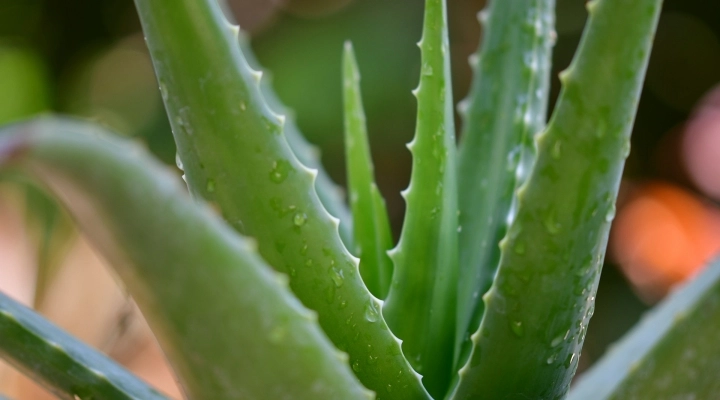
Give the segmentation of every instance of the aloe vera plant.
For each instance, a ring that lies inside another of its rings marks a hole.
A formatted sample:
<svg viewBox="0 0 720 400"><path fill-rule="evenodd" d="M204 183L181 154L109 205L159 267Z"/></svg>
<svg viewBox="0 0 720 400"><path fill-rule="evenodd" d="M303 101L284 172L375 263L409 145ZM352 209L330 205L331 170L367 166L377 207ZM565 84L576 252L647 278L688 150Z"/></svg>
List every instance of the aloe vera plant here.
<svg viewBox="0 0 720 400"><path fill-rule="evenodd" d="M590 318L633 121L662 0L596 0L588 2L589 20L573 64L561 74L562 92L549 123L546 117L554 17L554 0L492 1L480 17L486 29L479 53L470 60L475 74L469 98L459 106L464 120L459 146L455 137L446 1L426 0L422 39L416 135L408 146L414 159L411 181L403 195L408 206L399 242L393 243L385 204L375 182L355 55L349 42L342 56L349 204L345 205L297 129L262 78L238 27L228 22L217 0L135 0L172 128L187 189L140 148L85 122L52 116L0 128L0 166L30 174L56 196L115 269L146 316L189 399L564 399L576 369ZM5 297L0 299L0 355L64 398L162 398L127 373ZM601 366L584 380L578 396L616 372L615 383L596 398L625 398L625 393L663 398L652 382L659 377L679 393L711 393L714 381L669 374L669 366L685 357L682 333L691 330L710 342L714 331L698 321L715 312L718 284L692 284L662 307L689 313L668 326L661 310L647 329L662 328L647 346L624 346L620 362L611 353L605 365L639 359L627 373ZM696 367L720 360L720 347L708 345L712 351Z"/></svg>

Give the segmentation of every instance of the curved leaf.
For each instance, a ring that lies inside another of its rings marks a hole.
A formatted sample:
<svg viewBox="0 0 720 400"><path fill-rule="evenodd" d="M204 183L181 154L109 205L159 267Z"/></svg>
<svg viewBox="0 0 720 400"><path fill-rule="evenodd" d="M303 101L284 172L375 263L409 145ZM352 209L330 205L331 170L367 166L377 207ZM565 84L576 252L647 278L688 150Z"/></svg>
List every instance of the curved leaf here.
<svg viewBox="0 0 720 400"><path fill-rule="evenodd" d="M347 363L347 357L336 350L316 323L316 316L301 305L287 288L287 280L270 269L256 253L250 242L243 240L205 207L190 200L173 175L136 145L112 137L92 125L55 118L51 118L0 129L0 164L9 163L41 180L62 202L91 241L111 263L141 308L180 379L188 398L205 399L225 398L292 399L340 398L366 399L371 397L356 379Z"/></svg>
<svg viewBox="0 0 720 400"><path fill-rule="evenodd" d="M606 355L580 377L571 389L568 400L588 400L613 399L617 400L666 399L713 399L720 393L720 384L717 374L720 369L720 341L717 336L720 331L720 262L716 261L699 275L659 304L635 327L610 349Z"/></svg>

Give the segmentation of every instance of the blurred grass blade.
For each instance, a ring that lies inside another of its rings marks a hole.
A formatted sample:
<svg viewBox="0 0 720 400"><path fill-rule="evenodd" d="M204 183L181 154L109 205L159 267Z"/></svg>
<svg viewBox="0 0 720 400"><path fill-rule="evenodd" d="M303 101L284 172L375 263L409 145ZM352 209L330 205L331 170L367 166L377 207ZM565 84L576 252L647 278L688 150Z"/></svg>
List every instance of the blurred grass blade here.
<svg viewBox="0 0 720 400"><path fill-rule="evenodd" d="M468 363L460 370L461 377L454 399L489 398L560 398L565 394L576 369L588 322L593 312L596 289L605 252L610 221L614 218L615 201L625 159L629 151L629 139L662 0L600 0L588 2L589 19L578 51L571 65L561 76L563 88L553 116L546 131L538 139L538 158L527 181L518 191L518 213L501 244L500 266L492 287L484 297L486 308L479 330L472 336L474 348Z"/></svg>
<svg viewBox="0 0 720 400"><path fill-rule="evenodd" d="M0 292L0 356L7 361L60 398L73 400L78 398L107 399L137 399L158 400L167 398L102 354L74 338L28 308L16 302Z"/></svg>
<svg viewBox="0 0 720 400"><path fill-rule="evenodd" d="M252 398L263 399L294 398L314 399L321 398L366 399L370 397L354 376L344 355L336 350L316 323L314 314L303 307L288 290L286 280L266 266L253 247L211 214L208 208L192 202L170 172L153 160L139 147L115 138L88 124L52 118L8 127L0 131L0 160L32 174L49 187L68 209L89 239L112 264L141 308L180 379L187 396L194 399Z"/></svg>
<svg viewBox="0 0 720 400"><path fill-rule="evenodd" d="M459 110L464 120L458 155L458 189L459 223L462 229L459 235L459 276L456 353L456 364L459 368L466 360L470 350L470 334L477 329L484 310L481 297L489 289L498 266L500 255L499 242L506 233L515 191L526 177L535 158L534 136L545 128L552 47L554 40L554 0L531 0L509 1L493 0L479 16L484 29L479 53L470 57L474 78L468 98L460 103Z"/></svg>
<svg viewBox="0 0 720 400"><path fill-rule="evenodd" d="M344 76L343 81L345 113L345 142L350 199L354 220L354 233L357 251L360 257L360 272L363 280L373 294L383 300L387 295L392 277L392 262L387 254L393 245L389 221L385 203L374 181L372 160L367 135L366 120L362 104L360 88L360 76L351 43L347 42L345 46L343 65Z"/></svg>
<svg viewBox="0 0 720 400"><path fill-rule="evenodd" d="M720 262L716 261L698 276L671 295L655 308L599 361L576 382L569 395L568 400L578 400L689 399L713 399L720 393L720 383L716 374L720 369L720 341L717 336L720 331Z"/></svg>
<svg viewBox="0 0 720 400"><path fill-rule="evenodd" d="M238 230L256 238L261 256L273 267L289 275L291 289L306 306L318 312L320 324L337 347L348 352L353 369L364 385L379 394L390 391L393 398L424 398L425 390L402 353L397 339L388 328L379 312L380 304L369 292L361 280L356 259L346 249L338 234L338 221L327 213L314 190L315 172L302 165L290 148L283 133L284 118L273 113L263 98L259 84L260 74L249 67L238 44L238 29L227 22L216 0L135 0L154 64L191 194L216 203L227 221Z"/></svg>
<svg viewBox="0 0 720 400"><path fill-rule="evenodd" d="M402 194L408 204L399 244L391 253L395 268L390 292L383 311L392 329L403 341L403 350L413 366L423 377L423 382L434 398L442 398L449 384L452 366L457 295L457 196L455 158L455 140L451 86L446 4L444 0L426 0L425 17L422 39L419 44L422 56L420 84L414 93L418 100L418 112L415 138L408 146L413 156L412 173L409 188Z"/></svg>

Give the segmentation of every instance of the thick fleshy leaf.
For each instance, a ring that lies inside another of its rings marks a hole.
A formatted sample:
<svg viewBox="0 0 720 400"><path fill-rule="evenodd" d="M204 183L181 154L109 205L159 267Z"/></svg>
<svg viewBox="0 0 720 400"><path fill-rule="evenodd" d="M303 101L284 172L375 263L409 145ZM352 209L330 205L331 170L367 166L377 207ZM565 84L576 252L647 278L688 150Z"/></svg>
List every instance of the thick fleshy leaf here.
<svg viewBox="0 0 720 400"><path fill-rule="evenodd" d="M444 0L427 0L422 40L418 43L421 50L421 74L419 87L413 92L418 100L418 112L415 138L408 146L413 156L413 166L409 188L402 194L408 204L399 244L390 254L395 268L390 291L383 312L393 330L403 341L403 350L413 366L423 377L423 382L434 397L442 398L447 390L451 376L455 329L457 294L457 193L455 159L455 139L450 70L450 50L448 41L446 4Z"/></svg>
<svg viewBox="0 0 720 400"><path fill-rule="evenodd" d="M548 128L538 138L538 158L526 183L518 191L518 213L501 244L500 266L492 287L484 297L486 309L479 330L472 337L474 347L469 361L460 371L460 380L454 399L493 398L563 398L577 367L579 353L593 309L596 291L624 162L629 150L629 139L662 0L596 0L588 3L589 21L573 64L561 75L563 89Z"/></svg>
<svg viewBox="0 0 720 400"><path fill-rule="evenodd" d="M287 288L287 279L271 270L257 254L251 242L242 239L205 206L191 201L174 176L138 146L110 136L92 125L63 119L49 118L0 129L0 164L7 164L29 173L48 187L68 209L79 226L95 246L113 266L141 308L180 379L187 396L194 399L249 398L265 399L370 398L369 392L360 385L347 363L347 356L335 349L317 324L315 314L303 307Z"/></svg>
<svg viewBox="0 0 720 400"><path fill-rule="evenodd" d="M348 41L345 47L343 62L343 78L345 117L345 141L350 201L353 213L354 227L354 235L356 242L356 253L360 258L360 273L369 290L380 299L384 299L387 295L392 277L393 264L387 253L392 247L392 238L386 205L374 181L373 167L360 89L360 76L352 47Z"/></svg>
<svg viewBox="0 0 720 400"><path fill-rule="evenodd" d="M160 400L166 398L120 366L102 354L69 335L28 308L0 293L0 357L6 360L60 398L72 400L79 399L135 399Z"/></svg>
<svg viewBox="0 0 720 400"><path fill-rule="evenodd" d="M337 347L348 352L353 369L365 386L377 392L379 397L398 398L422 398L427 395L420 381L401 352L400 345L380 314L380 303L367 289L361 280L356 259L346 249L338 234L338 221L329 215L319 200L314 187L315 173L300 163L288 144L283 132L284 119L271 111L264 99L259 84L261 74L249 68L237 40L238 28L228 24L216 0L136 0L136 4L151 53L190 191L198 198L204 198L214 203L232 226L256 239L259 252L270 265L290 276L290 288L306 306L318 312L320 324Z"/></svg>
<svg viewBox="0 0 720 400"><path fill-rule="evenodd" d="M456 364L459 368L466 360L470 350L470 334L477 329L484 310L482 296L490 287L498 266L500 255L499 243L513 217L510 213L516 190L527 176L535 157L534 136L545 128L552 46L554 41L554 0L531 0L509 1L493 0L480 15L480 22L484 25L480 51L470 58L474 76L468 99L460 103L459 110L464 120L458 155L458 187L459 223L462 228L459 235L459 274Z"/></svg>
<svg viewBox="0 0 720 400"><path fill-rule="evenodd" d="M673 293L653 310L600 360L580 377L569 394L568 400L581 400L708 399L714 399L720 391L720 381L717 374L720 369L720 341L717 336L720 331L720 262L716 261L697 277Z"/></svg>

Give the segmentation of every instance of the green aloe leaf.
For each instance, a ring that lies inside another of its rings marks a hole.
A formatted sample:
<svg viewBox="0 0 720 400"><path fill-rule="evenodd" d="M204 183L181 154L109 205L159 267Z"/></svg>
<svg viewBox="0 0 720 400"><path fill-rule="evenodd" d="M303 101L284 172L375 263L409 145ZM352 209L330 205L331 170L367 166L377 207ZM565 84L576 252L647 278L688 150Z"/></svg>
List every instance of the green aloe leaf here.
<svg viewBox="0 0 720 400"><path fill-rule="evenodd" d="M271 73L265 73L260 83L260 89L265 101L274 112L285 116L285 120L283 132L290 147L300 163L309 168L316 170L315 187L319 199L330 215L339 219L339 233L346 246L352 248L354 244L353 233L353 220L344 200L345 195L342 189L332 181L322 165L320 158L320 150L306 140L296 123L294 113L283 104L272 89L272 77ZM249 44L240 36L241 49L251 68L260 70L261 66L255 57Z"/></svg>
<svg viewBox="0 0 720 400"><path fill-rule="evenodd" d="M614 218L615 201L625 159L629 151L629 138L662 0L596 0L588 3L589 19L580 47L570 67L561 76L563 90L548 128L538 138L538 157L527 182L518 190L518 213L501 245L500 267L491 289L484 297L486 308L479 330L472 336L474 348L468 363L460 370L460 382L454 395L455 399L488 398L563 398L577 367L578 357L593 310L597 284L605 252L610 221Z"/></svg>
<svg viewBox="0 0 720 400"><path fill-rule="evenodd" d="M345 141L350 199L354 220L354 234L356 241L356 252L360 257L360 274L371 292L379 298L384 299L387 295L392 277L393 265L387 253L393 246L389 220L385 203L375 183L373 172L373 167L367 135L366 120L363 108L360 87L360 76L352 46L348 41L345 47L343 62L343 78L345 113Z"/></svg>
<svg viewBox="0 0 720 400"><path fill-rule="evenodd" d="M483 26L483 36L479 53L470 57L474 78L468 98L460 103L459 110L464 120L458 155L458 202L460 211L459 222L462 229L459 235L459 277L456 364L460 366L465 362L470 349L470 334L477 329L484 310L484 303L480 300L490 287L499 263L500 253L499 242L505 234L512 217L510 213L515 191L526 177L535 158L534 136L545 128L550 68L554 38L554 0L532 0L510 1L493 0L480 15Z"/></svg>
<svg viewBox="0 0 720 400"><path fill-rule="evenodd" d="M368 399L371 394L359 384L347 363L347 356L336 350L316 323L316 314L303 307L287 289L287 279L272 271L257 254L251 242L244 240L211 213L209 208L191 201L174 176L165 167L154 161L138 146L110 136L92 125L61 119L51 118L8 127L0 131L0 164L7 163L31 174L49 187L67 208L86 235L114 267L141 308L175 370L188 397L199 399L232 398L278 399L283 398L306 399L329 398Z"/></svg>
<svg viewBox="0 0 720 400"><path fill-rule="evenodd" d="M720 369L720 342L717 337L720 330L720 262L716 261L698 276L673 293L653 310L600 360L592 368L579 378L569 394L568 400L584 400L615 399L619 400L652 399L714 399L720 391L720 382L717 378L717 373Z"/></svg>
<svg viewBox="0 0 720 400"><path fill-rule="evenodd" d="M338 221L326 212L314 189L315 173L300 163L289 146L283 132L284 119L270 111L259 87L260 74L249 68L238 43L238 29L227 22L216 0L136 0L136 4L154 63L189 188L196 198L204 198L218 206L226 220L238 230L256 238L261 256L272 266L290 276L290 287L304 305L318 312L321 326L336 346L349 353L353 369L364 385L374 391L382 398L423 398L427 396L420 380L402 354L399 342L389 329L380 313L380 303L367 289L361 280L356 259L346 249L338 234Z"/></svg>
<svg viewBox="0 0 720 400"><path fill-rule="evenodd" d="M402 193L408 205L399 244L391 253L395 268L391 287L383 312L393 330L403 341L403 350L413 366L423 377L423 382L434 397L441 398L447 389L451 375L455 330L457 291L457 190L455 160L455 137L450 70L446 4L444 0L426 0L425 17L422 39L419 44L422 55L420 86L413 92L418 100L418 112L415 138L408 146L413 156L413 166L409 188Z"/></svg>
<svg viewBox="0 0 720 400"><path fill-rule="evenodd" d="M137 399L158 400L166 398L120 366L102 354L69 335L28 308L0 293L0 356L62 399Z"/></svg>

